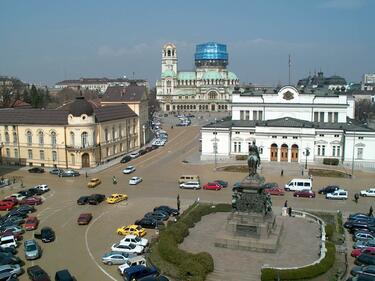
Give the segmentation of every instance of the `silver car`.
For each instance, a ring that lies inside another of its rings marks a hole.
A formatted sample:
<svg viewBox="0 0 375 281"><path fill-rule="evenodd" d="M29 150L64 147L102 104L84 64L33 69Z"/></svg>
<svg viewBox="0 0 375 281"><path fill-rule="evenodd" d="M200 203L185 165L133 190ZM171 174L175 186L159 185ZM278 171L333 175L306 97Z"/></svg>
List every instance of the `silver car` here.
<svg viewBox="0 0 375 281"><path fill-rule="evenodd" d="M18 265L0 265L0 280L9 280L6 278L15 278L22 273L22 270L20 266Z"/></svg>
<svg viewBox="0 0 375 281"><path fill-rule="evenodd" d="M24 243L25 258L28 260L32 260L37 259L41 256L41 249L37 242L33 239L31 240L26 240Z"/></svg>
<svg viewBox="0 0 375 281"><path fill-rule="evenodd" d="M126 263L128 259L133 257L137 256L136 254L120 252L110 251L112 252L105 253L102 257L102 262L109 265L116 264L120 265Z"/></svg>

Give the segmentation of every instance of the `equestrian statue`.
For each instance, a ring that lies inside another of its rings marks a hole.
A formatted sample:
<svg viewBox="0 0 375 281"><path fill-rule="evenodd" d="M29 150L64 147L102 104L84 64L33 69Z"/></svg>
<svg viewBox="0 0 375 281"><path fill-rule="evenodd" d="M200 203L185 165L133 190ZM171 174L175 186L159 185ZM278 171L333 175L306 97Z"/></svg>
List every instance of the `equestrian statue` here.
<svg viewBox="0 0 375 281"><path fill-rule="evenodd" d="M252 144L249 144L249 155L247 160L249 171L249 175L250 177L254 177L257 173L257 168L259 167L260 163L260 158L258 149L254 142L254 140Z"/></svg>

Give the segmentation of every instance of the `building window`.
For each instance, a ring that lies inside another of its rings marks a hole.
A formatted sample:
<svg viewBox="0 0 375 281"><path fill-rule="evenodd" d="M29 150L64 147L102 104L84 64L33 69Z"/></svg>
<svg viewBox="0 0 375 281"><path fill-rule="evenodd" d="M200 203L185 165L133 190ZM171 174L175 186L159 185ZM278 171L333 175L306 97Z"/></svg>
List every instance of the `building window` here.
<svg viewBox="0 0 375 281"><path fill-rule="evenodd" d="M276 139L278 137L276 136L272 136L273 139Z"/></svg>
<svg viewBox="0 0 375 281"><path fill-rule="evenodd" d="M14 158L19 158L18 151L18 149L14 149Z"/></svg>
<svg viewBox="0 0 375 281"><path fill-rule="evenodd" d="M298 136L293 136L293 139L298 139Z"/></svg>
<svg viewBox="0 0 375 281"><path fill-rule="evenodd" d="M333 119L332 118L332 112L328 112L328 122L331 123L332 123Z"/></svg>
<svg viewBox="0 0 375 281"><path fill-rule="evenodd" d="M56 132L51 132L51 141L52 147L56 147L57 142L56 137Z"/></svg>
<svg viewBox="0 0 375 281"><path fill-rule="evenodd" d="M263 154L263 147L260 147L259 150L259 154Z"/></svg>
<svg viewBox="0 0 375 281"><path fill-rule="evenodd" d="M336 156L336 146L333 146L332 149L332 156Z"/></svg>
<svg viewBox="0 0 375 281"><path fill-rule="evenodd" d="M245 112L245 120L250 120L250 112L251 111L247 110Z"/></svg>
<svg viewBox="0 0 375 281"><path fill-rule="evenodd" d="M32 134L29 130L27 133L27 142L28 146L31 146L32 144Z"/></svg>
<svg viewBox="0 0 375 281"><path fill-rule="evenodd" d="M314 122L319 122L319 112L314 112Z"/></svg>
<svg viewBox="0 0 375 281"><path fill-rule="evenodd" d="M317 147L317 155L320 156L321 156L321 147L319 144Z"/></svg>
<svg viewBox="0 0 375 281"><path fill-rule="evenodd" d="M335 134L334 137L339 137L339 135L337 134Z"/></svg>
<svg viewBox="0 0 375 281"><path fill-rule="evenodd" d="M258 114L258 120L263 120L263 111L259 111Z"/></svg>
<svg viewBox="0 0 375 281"><path fill-rule="evenodd" d="M363 148L359 148L361 147L357 148L357 159L363 159Z"/></svg>
<svg viewBox="0 0 375 281"><path fill-rule="evenodd" d="M287 139L287 136L282 136L283 139Z"/></svg>
<svg viewBox="0 0 375 281"><path fill-rule="evenodd" d="M73 154L71 154L71 162L74 167L75 164L75 155Z"/></svg>
<svg viewBox="0 0 375 281"><path fill-rule="evenodd" d="M17 133L15 132L13 132L13 143L16 144L17 144Z"/></svg>
<svg viewBox="0 0 375 281"><path fill-rule="evenodd" d="M318 121L323 122L324 122L324 112L320 112L320 120Z"/></svg>
<svg viewBox="0 0 375 281"><path fill-rule="evenodd" d="M42 131L41 130L38 134L39 144L40 146L44 145L44 135Z"/></svg>
<svg viewBox="0 0 375 281"><path fill-rule="evenodd" d="M109 135L107 127L105 130L105 141L108 142L109 140Z"/></svg>
<svg viewBox="0 0 375 281"><path fill-rule="evenodd" d="M237 150L237 142L234 142L234 151L236 154Z"/></svg>
<svg viewBox="0 0 375 281"><path fill-rule="evenodd" d="M363 140L365 138L363 137L358 137L359 140Z"/></svg>
<svg viewBox="0 0 375 281"><path fill-rule="evenodd" d="M320 137L324 137L324 134L319 134Z"/></svg>
<svg viewBox="0 0 375 281"><path fill-rule="evenodd" d="M236 131L235 134L240 134L240 132Z"/></svg>
<svg viewBox="0 0 375 281"><path fill-rule="evenodd" d="M120 143L120 151L122 152L124 149L124 144L122 143Z"/></svg>
<svg viewBox="0 0 375 281"><path fill-rule="evenodd" d="M340 146L335 147L337 148L336 155L338 157L342 156L341 155L341 150L340 152L341 148Z"/></svg>
<svg viewBox="0 0 375 281"><path fill-rule="evenodd" d="M70 132L70 142L71 146L75 146L75 136L74 132Z"/></svg>
<svg viewBox="0 0 375 281"><path fill-rule="evenodd" d="M122 127L123 126L119 125L119 136L121 139L123 135L122 131Z"/></svg>
<svg viewBox="0 0 375 281"><path fill-rule="evenodd" d="M338 112L334 112L334 123L338 123Z"/></svg>
<svg viewBox="0 0 375 281"><path fill-rule="evenodd" d="M240 110L240 120L244 120L244 111L242 110Z"/></svg>
<svg viewBox="0 0 375 281"><path fill-rule="evenodd" d="M44 150L40 150L40 160L45 160Z"/></svg>
<svg viewBox="0 0 375 281"><path fill-rule="evenodd" d="M322 156L325 156L325 145L322 145L322 150L321 153L322 151Z"/></svg>
<svg viewBox="0 0 375 281"><path fill-rule="evenodd" d="M110 155L110 151L108 146L106 149L106 156L108 157Z"/></svg>
<svg viewBox="0 0 375 281"><path fill-rule="evenodd" d="M52 161L57 161L57 152L56 151L52 151Z"/></svg>
<svg viewBox="0 0 375 281"><path fill-rule="evenodd" d="M30 148L28 151L28 158L29 160L33 159L33 156L32 151Z"/></svg>
<svg viewBox="0 0 375 281"><path fill-rule="evenodd" d="M253 111L253 120L257 120L257 111Z"/></svg>
<svg viewBox="0 0 375 281"><path fill-rule="evenodd" d="M81 135L81 143L83 148L88 147L89 143L88 145L88 134L87 132L83 132Z"/></svg>
<svg viewBox="0 0 375 281"><path fill-rule="evenodd" d="M10 140L9 133L7 132L5 132L5 143L9 144Z"/></svg>
<svg viewBox="0 0 375 281"><path fill-rule="evenodd" d="M112 140L115 140L116 138L115 129L116 128L112 127Z"/></svg>
<svg viewBox="0 0 375 281"><path fill-rule="evenodd" d="M6 148L6 157L9 158L10 158L10 149L8 148Z"/></svg>

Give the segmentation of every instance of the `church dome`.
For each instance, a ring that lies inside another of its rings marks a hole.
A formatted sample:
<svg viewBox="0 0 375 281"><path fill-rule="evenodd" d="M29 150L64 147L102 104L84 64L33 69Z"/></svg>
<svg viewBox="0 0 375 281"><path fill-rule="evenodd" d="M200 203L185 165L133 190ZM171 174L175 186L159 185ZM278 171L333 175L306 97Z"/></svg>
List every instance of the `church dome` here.
<svg viewBox="0 0 375 281"><path fill-rule="evenodd" d="M207 71L203 76L202 80L215 80L219 79L219 80L223 78L221 73L220 73L216 71Z"/></svg>
<svg viewBox="0 0 375 281"><path fill-rule="evenodd" d="M237 80L238 78L235 73L231 72L228 72L228 79L231 80Z"/></svg>
<svg viewBox="0 0 375 281"><path fill-rule="evenodd" d="M196 73L194 72L189 72L185 71L183 72L178 72L178 79L181 80L195 80L196 78Z"/></svg>
<svg viewBox="0 0 375 281"><path fill-rule="evenodd" d="M79 117L84 114L85 114L88 116L92 116L94 112L94 111L91 104L82 96L78 96L80 97L76 97L76 100L70 104L69 109L70 114L71 114L75 117Z"/></svg>
<svg viewBox="0 0 375 281"><path fill-rule="evenodd" d="M168 70L170 69L166 70L162 73L161 77L163 78L168 77L174 77L172 78L176 77L176 73L172 70Z"/></svg>

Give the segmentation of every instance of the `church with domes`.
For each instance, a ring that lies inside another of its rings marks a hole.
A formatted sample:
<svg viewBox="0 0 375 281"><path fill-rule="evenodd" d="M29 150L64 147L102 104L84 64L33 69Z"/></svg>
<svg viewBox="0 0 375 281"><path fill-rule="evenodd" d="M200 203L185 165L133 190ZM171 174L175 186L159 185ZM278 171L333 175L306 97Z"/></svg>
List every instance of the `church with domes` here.
<svg viewBox="0 0 375 281"><path fill-rule="evenodd" d="M161 79L156 82L156 90L157 100L160 102L161 110L165 112L191 112L230 111L232 95L235 86L239 85L239 79L235 74L227 69L228 61L228 54L226 45L213 42L201 44L196 45L195 60L195 70L191 71L182 71L178 69L177 47L174 44L168 43L163 46L162 53Z"/></svg>

